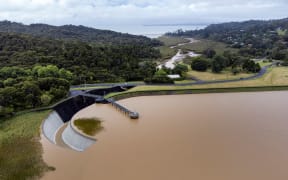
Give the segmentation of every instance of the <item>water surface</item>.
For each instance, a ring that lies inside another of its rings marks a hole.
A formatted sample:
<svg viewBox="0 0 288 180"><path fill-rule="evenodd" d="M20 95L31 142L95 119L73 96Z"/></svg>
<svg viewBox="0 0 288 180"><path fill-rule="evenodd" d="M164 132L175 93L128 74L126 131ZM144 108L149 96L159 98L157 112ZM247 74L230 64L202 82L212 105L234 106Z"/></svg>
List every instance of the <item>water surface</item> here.
<svg viewBox="0 0 288 180"><path fill-rule="evenodd" d="M130 119L109 105L93 105L79 112L75 117L100 117L103 121L104 130L95 136L99 140L86 151L81 153L53 145L44 139L42 141L44 148L44 160L50 165L56 167L56 171L48 173L42 179L49 180L61 179L78 180L100 179L105 180L173 180L177 179L186 180L194 179L199 180L269 180L273 179L282 180L288 179L288 110L288 92L264 92L262 93L238 93L186 95L139 97L118 101L122 104L140 113L140 119L135 121Z"/></svg>

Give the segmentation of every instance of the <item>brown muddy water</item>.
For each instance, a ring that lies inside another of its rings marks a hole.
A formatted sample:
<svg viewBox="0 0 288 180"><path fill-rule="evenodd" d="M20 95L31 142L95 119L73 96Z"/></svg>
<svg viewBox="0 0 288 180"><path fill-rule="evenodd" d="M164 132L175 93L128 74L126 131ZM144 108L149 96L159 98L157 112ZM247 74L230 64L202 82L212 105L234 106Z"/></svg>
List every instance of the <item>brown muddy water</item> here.
<svg viewBox="0 0 288 180"><path fill-rule="evenodd" d="M96 136L98 142L84 152L77 152L61 147L55 146L42 137L44 152L44 160L50 165L55 167L56 171L44 174L43 180L60 180L64 179L75 180L159 180L268 180L276 179L281 180L288 180L288 92L265 92L261 93L237 93L161 96L139 97L118 101L132 110L136 110L140 115L140 119L135 121L130 119L109 105L93 105L79 112L75 117L98 117L102 119L105 129Z"/></svg>

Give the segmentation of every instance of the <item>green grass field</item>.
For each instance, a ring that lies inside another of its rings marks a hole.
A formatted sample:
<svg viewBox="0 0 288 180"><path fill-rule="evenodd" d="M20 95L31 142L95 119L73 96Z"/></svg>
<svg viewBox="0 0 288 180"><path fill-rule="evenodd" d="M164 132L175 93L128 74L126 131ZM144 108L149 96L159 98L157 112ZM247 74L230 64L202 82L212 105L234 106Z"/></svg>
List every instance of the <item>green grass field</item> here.
<svg viewBox="0 0 288 180"><path fill-rule="evenodd" d="M165 46L161 46L161 47L156 48L159 49L161 56L161 60L159 61L162 61L168 59L172 57L177 53L177 49L173 49L169 47Z"/></svg>
<svg viewBox="0 0 288 180"><path fill-rule="evenodd" d="M215 89L216 93L218 88L234 88L253 87L263 87L276 86L274 87L281 86L287 86L288 84L288 67L273 67L275 68L270 68L268 72L262 77L257 79L244 81L230 82L226 83L208 84L199 85L177 86L173 86L169 85L165 86L138 86L127 91L128 92L123 92L123 93L147 91L156 91L177 90L203 90L204 93L206 88L207 89ZM112 93L106 96L107 97L111 97L121 93ZM229 89L225 90L229 93ZM232 91L237 91L235 89L231 90Z"/></svg>
<svg viewBox="0 0 288 180"><path fill-rule="evenodd" d="M259 63L260 66L262 67L266 66L271 65L271 64L272 63L267 60L263 60L256 62Z"/></svg>
<svg viewBox="0 0 288 180"><path fill-rule="evenodd" d="M192 70L188 72L187 71L188 78L192 76L195 77L196 77L201 80L223 80L238 79L248 77L254 75L250 73L242 73L242 72L235 75L231 72L230 68L228 68L219 73L212 73L210 69L205 72L194 71Z"/></svg>
<svg viewBox="0 0 288 180"><path fill-rule="evenodd" d="M160 52L162 57L161 58L159 61L161 62L174 56L177 52L177 48L171 48L169 47L177 45L181 43L185 43L189 42L189 40L179 37L174 37L162 36L158 38L157 39L164 43L164 46L162 46L158 47L158 48Z"/></svg>
<svg viewBox="0 0 288 180"><path fill-rule="evenodd" d="M278 29L277 32L279 36L285 36L287 33L287 29L284 30Z"/></svg>
<svg viewBox="0 0 288 180"><path fill-rule="evenodd" d="M38 179L45 171L54 169L46 165L42 158L42 146L39 141L40 137L40 126L42 122L48 115L51 111L43 111L41 112L34 112L3 119L0 120L0 179L3 180L34 179Z"/></svg>
<svg viewBox="0 0 288 180"><path fill-rule="evenodd" d="M227 45L223 43L214 41L201 39L202 40L200 40L196 42L191 44L187 44L180 47L185 51L193 51L197 53L201 53L205 50L209 48L214 49L217 53L218 54L223 54L224 51L228 50L232 52L237 52L238 50L236 49L227 47Z"/></svg>
<svg viewBox="0 0 288 180"><path fill-rule="evenodd" d="M186 43L190 41L184 38L178 37L174 37L162 36L158 38L157 39L164 43L164 46L171 47L171 46L175 46L181 43Z"/></svg>

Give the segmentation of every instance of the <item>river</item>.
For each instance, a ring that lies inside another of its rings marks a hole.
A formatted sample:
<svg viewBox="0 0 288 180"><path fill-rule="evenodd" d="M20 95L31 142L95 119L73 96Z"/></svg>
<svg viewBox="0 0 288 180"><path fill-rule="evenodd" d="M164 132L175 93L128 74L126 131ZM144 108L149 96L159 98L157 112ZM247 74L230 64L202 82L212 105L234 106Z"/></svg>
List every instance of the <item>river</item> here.
<svg viewBox="0 0 288 180"><path fill-rule="evenodd" d="M196 179L201 180L269 180L273 179L282 180L288 179L288 110L288 92L259 92L255 93L234 93L212 94L157 96L138 97L118 101L123 105L140 113L140 120L131 120L109 105L92 105L76 114L74 118L83 117L101 117L105 129L95 136L97 140L96 144L83 152L78 152L51 144L44 137L41 141L44 149L43 159L50 165L55 167L57 171L45 173L44 180L59 180L63 179L76 180L92 180L96 179L109 180L173 180L177 179L186 180Z"/></svg>

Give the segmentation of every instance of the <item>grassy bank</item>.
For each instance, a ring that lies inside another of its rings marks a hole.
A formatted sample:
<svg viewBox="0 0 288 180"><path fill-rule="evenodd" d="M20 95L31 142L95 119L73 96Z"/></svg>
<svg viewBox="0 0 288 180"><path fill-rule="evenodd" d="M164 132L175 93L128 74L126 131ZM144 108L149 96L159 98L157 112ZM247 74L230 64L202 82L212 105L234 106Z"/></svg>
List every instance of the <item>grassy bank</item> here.
<svg viewBox="0 0 288 180"><path fill-rule="evenodd" d="M217 54L221 54L225 51L228 50L232 52L237 52L238 50L236 49L227 47L227 45L223 43L209 40L201 39L201 40L191 44L187 44L181 47L182 50L195 51L193 52L201 53L207 49L210 48L210 49L214 49L217 53Z"/></svg>
<svg viewBox="0 0 288 180"><path fill-rule="evenodd" d="M249 77L253 75L252 73L243 73L245 72L238 73L235 75L232 73L230 68L227 68L222 71L223 72L217 73L213 73L211 69L210 69L205 72L203 72L191 70L187 72L187 77L196 77L201 80L207 81L216 80L224 80L237 79Z"/></svg>
<svg viewBox="0 0 288 180"><path fill-rule="evenodd" d="M39 141L40 133L40 127L42 122L48 115L50 111L44 111L40 112L36 112L15 116L11 118L0 119L0 180L29 179L37 179L46 171L54 168L48 167L45 163L42 158L42 147Z"/></svg>
<svg viewBox="0 0 288 180"><path fill-rule="evenodd" d="M113 93L108 95L107 97L121 98L127 96L150 95L173 94L207 93L218 92L234 92L257 91L263 91L284 90L288 90L288 67L276 67L274 68L270 68L269 70L263 77L256 79L244 81L240 81L225 83L207 84L199 85L177 86L168 85L164 86L138 86L127 91L120 93Z"/></svg>
<svg viewBox="0 0 288 180"><path fill-rule="evenodd" d="M239 92L249 92L270 91L275 91L288 90L288 85L286 86L262 86L256 87L258 86L252 87L244 87L224 88L213 88L193 89L173 89L167 90L169 89L164 90L158 89L160 90L152 90L134 91L118 93L114 93L107 95L107 99L109 97L115 98L113 99L118 100L133 97L142 96L163 95L170 95L189 94L193 94L214 93L218 93Z"/></svg>
<svg viewBox="0 0 288 180"><path fill-rule="evenodd" d="M175 46L182 43L186 43L190 42L190 41L184 38L178 37L160 36L162 37L156 38L165 44L164 45L164 46L171 47L171 46Z"/></svg>

